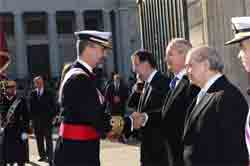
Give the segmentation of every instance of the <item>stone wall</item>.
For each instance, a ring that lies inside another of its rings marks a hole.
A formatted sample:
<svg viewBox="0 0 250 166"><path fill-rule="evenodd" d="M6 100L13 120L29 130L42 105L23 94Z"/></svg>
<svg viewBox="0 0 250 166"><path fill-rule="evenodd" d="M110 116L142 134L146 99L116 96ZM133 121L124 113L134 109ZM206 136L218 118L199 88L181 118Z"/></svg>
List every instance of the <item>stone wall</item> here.
<svg viewBox="0 0 250 166"><path fill-rule="evenodd" d="M237 58L238 50L239 52L237 45L231 46L224 46L225 42L232 38L233 34L231 28L231 17L249 15L250 13L250 0L192 0L188 0L188 10L190 34L190 39L195 46L205 44L216 48L223 57L225 64L225 68L224 72L233 83L240 88L243 93L249 98L245 93L249 83L249 77L244 71L242 66Z"/></svg>
<svg viewBox="0 0 250 166"><path fill-rule="evenodd" d="M189 24L190 40L193 45L200 45L204 44L204 36L203 19L202 2L199 0L188 0L188 15L189 21L188 19Z"/></svg>
<svg viewBox="0 0 250 166"><path fill-rule="evenodd" d="M130 74L131 67L130 62L130 55L132 52L140 47L139 25L136 0L69 0L44 0L40 1L28 0L22 0L21 4L19 0L0 0L0 13L12 13L14 17L15 34L14 39L10 39L8 43L14 58L9 70L9 74L21 79L24 79L28 74L26 44L35 44L30 40L26 40L26 35L23 33L24 31L22 16L24 12L45 12L48 16L48 20L50 21L48 39L52 49L50 49L51 72L52 76L57 77L60 73L61 68L63 64L73 60L75 57L75 47L73 38L71 36L62 38L57 34L55 34L55 17L56 11L70 11L75 12L77 28L82 30L84 26L83 17L82 13L87 10L103 10L104 28L105 31L111 31L110 11L115 11L116 22L117 46L118 58L117 56L118 71L126 80ZM105 65L108 73L114 72L114 55L110 52ZM44 39L34 41L38 44L44 41Z"/></svg>

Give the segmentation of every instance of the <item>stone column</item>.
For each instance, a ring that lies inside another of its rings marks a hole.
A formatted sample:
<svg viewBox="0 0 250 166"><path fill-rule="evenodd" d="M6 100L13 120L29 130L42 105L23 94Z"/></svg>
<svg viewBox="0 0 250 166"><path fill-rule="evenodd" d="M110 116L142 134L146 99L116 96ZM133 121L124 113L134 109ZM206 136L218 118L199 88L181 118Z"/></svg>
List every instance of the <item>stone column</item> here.
<svg viewBox="0 0 250 166"><path fill-rule="evenodd" d="M116 22L118 23L119 31L119 37L118 41L120 42L120 46L119 58L120 65L122 66L121 70L124 77L127 78L129 77L130 73L130 64L131 66L130 58L130 54L129 45L130 35L127 33L133 31L129 25L128 26L129 18L129 12L128 8L120 8L118 11L118 15L117 19L120 19Z"/></svg>
<svg viewBox="0 0 250 166"><path fill-rule="evenodd" d="M205 37L205 41L208 45L217 49L219 53L223 58L225 65L224 72L227 76L236 86L240 88L247 98L250 99L248 95L246 95L246 90L248 86L249 79L242 67L237 57L239 51L237 47L231 46L225 46L224 43L229 40L233 37L231 26L231 17L244 15L245 7L245 3L244 5L245 0L237 0L239 1L231 0L222 1L220 0L202 0L203 17Z"/></svg>
<svg viewBox="0 0 250 166"><path fill-rule="evenodd" d="M58 52L58 38L57 31L56 20L56 16L55 12L49 12L48 15L48 31L49 47L49 51L51 74L53 78L56 78L60 76L60 60Z"/></svg>
<svg viewBox="0 0 250 166"><path fill-rule="evenodd" d="M27 53L26 42L25 38L24 25L22 17L22 12L18 12L14 13L15 34L16 44L16 62L17 78L19 79L23 79L28 76L28 70Z"/></svg>
<svg viewBox="0 0 250 166"><path fill-rule="evenodd" d="M84 24L84 20L83 11L77 11L75 12L76 16L76 25L77 31L82 30L86 29L85 28Z"/></svg>
<svg viewBox="0 0 250 166"><path fill-rule="evenodd" d="M112 51L110 51L108 55L105 63L105 67L108 74L111 74L112 71L113 73L114 69L114 55ZM103 15L104 31L106 31L111 32L111 22L110 17L109 10L103 10Z"/></svg>

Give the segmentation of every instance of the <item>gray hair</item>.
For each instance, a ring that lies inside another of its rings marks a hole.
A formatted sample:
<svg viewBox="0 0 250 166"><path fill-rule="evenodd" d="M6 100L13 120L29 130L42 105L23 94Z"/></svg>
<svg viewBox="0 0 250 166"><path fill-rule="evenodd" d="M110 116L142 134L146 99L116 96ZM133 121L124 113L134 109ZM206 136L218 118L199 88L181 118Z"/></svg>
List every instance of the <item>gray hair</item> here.
<svg viewBox="0 0 250 166"><path fill-rule="evenodd" d="M222 58L217 51L217 50L211 47L207 46L199 46L201 47L194 48L190 50L190 54L196 53L195 54L195 60L198 62L203 62L207 60L209 64L209 69L215 71L223 72L224 67L224 63Z"/></svg>
<svg viewBox="0 0 250 166"><path fill-rule="evenodd" d="M187 40L183 38L175 38L173 39L169 42L169 43L167 47L167 49L174 49L180 54L186 56L188 52L192 47L192 44Z"/></svg>

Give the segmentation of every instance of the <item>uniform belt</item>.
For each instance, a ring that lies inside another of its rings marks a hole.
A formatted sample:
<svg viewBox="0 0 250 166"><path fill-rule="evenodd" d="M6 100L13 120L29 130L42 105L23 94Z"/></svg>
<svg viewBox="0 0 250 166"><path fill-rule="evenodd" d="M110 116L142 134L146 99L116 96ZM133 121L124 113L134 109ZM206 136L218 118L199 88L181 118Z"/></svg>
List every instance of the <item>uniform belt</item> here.
<svg viewBox="0 0 250 166"><path fill-rule="evenodd" d="M96 140L100 139L100 135L97 133L96 129L90 126L84 125L77 125L61 123L59 133L60 136L65 139L75 140L82 141L92 140Z"/></svg>

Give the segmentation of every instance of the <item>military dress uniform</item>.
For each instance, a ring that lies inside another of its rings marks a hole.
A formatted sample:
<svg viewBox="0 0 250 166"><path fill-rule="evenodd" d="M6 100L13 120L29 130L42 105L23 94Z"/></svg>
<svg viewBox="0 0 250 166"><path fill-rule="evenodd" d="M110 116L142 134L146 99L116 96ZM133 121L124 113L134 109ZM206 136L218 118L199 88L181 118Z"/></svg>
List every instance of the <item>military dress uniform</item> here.
<svg viewBox="0 0 250 166"><path fill-rule="evenodd" d="M78 59L71 65L71 69L67 72L61 84L59 95L59 99L63 112L63 120L60 126L60 131L59 133L60 137L57 142L54 162L56 166L100 166L100 161L99 157L100 149L100 139L111 127L109 124L109 120L105 120L104 104L104 99L97 88L95 82L95 76L89 68L88 64ZM95 40L99 42L105 41L105 38L99 37L99 33L85 33L83 32L78 35L81 41L82 38L95 42Z"/></svg>
<svg viewBox="0 0 250 166"><path fill-rule="evenodd" d="M247 47L250 47L242 43L246 42L246 40L250 40L250 18L249 16L245 16L243 17L233 17L231 18L232 28L234 35L233 39L230 40L225 43L225 45L239 44L241 49L238 55L239 59L244 59L244 55L246 57L249 57L249 52ZM248 166L250 165L250 111L248 111L247 120L246 119L245 136L246 144L248 152ZM246 68L246 66L249 66L248 62L245 59L243 65L244 66L245 66L246 71L248 72ZM249 96L249 92L247 90L247 92ZM247 54L245 55L243 54Z"/></svg>
<svg viewBox="0 0 250 166"><path fill-rule="evenodd" d="M13 115L11 117L7 126L4 131L3 136L3 147L2 151L3 155L3 160L5 164L10 163L10 164L14 163L18 163L19 166L24 165L24 163L29 161L28 139L27 132L28 134L29 126L29 114L28 112L26 100L23 98L16 99L18 98L14 97L12 99L8 99L8 98L4 99L4 103L7 109L3 112L1 113L2 117L2 119L6 120L6 115L7 117L9 107L17 100L21 100L17 106L14 111Z"/></svg>

